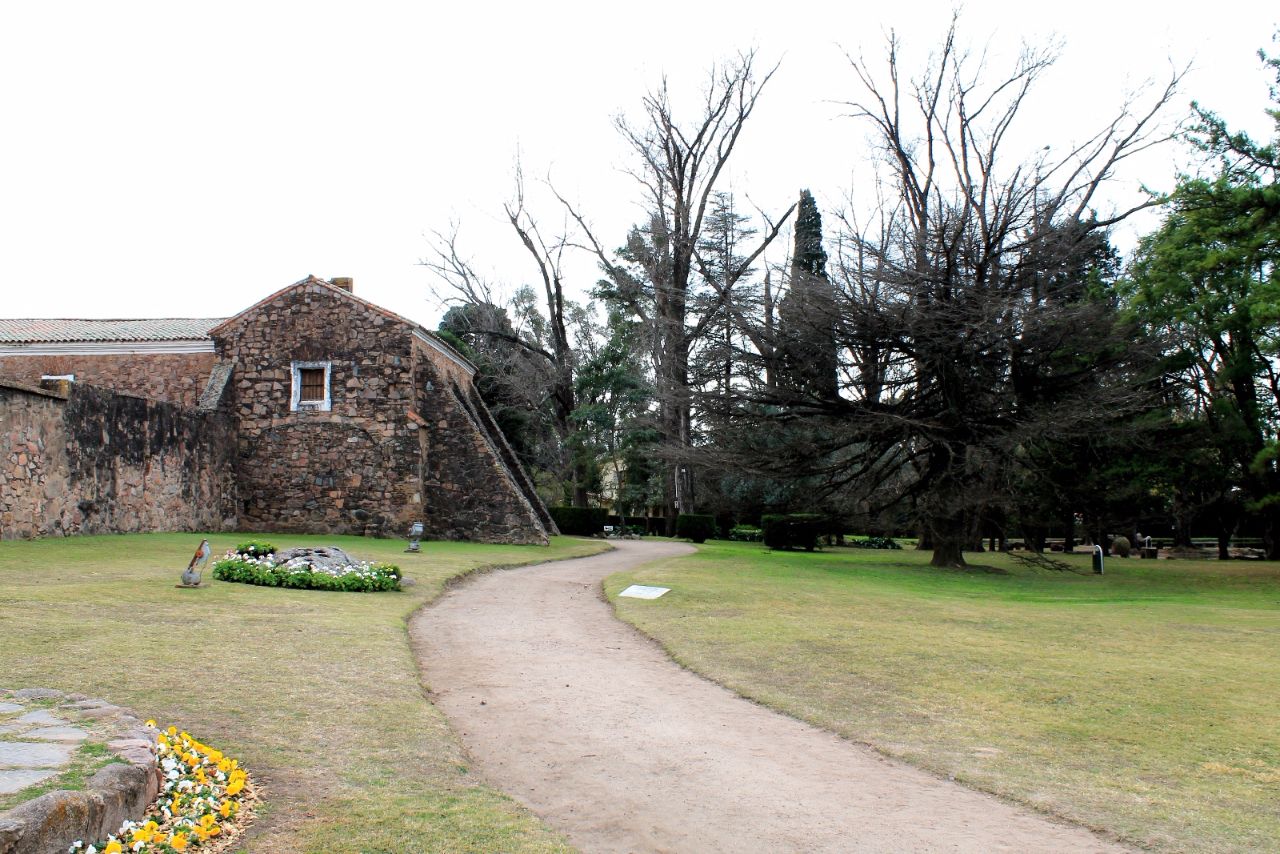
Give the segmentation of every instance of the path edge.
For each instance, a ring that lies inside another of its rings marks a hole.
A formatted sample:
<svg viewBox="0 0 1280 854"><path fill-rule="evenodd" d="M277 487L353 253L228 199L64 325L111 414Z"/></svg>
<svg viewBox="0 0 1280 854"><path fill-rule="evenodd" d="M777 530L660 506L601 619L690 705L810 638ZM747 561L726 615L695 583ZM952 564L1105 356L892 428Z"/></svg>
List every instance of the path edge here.
<svg viewBox="0 0 1280 854"><path fill-rule="evenodd" d="M784 708L773 705L722 682L682 661L668 645L620 615L617 606L617 597L610 599L605 588L606 582L615 575L634 571L650 564L642 565L603 577L597 586L597 596L609 609L614 619L661 652L670 662L691 675L767 711L784 716L800 724L833 736L856 747L864 748L883 760L926 774L943 783L958 786L980 795L993 798L1010 806L1026 810L1062 826L1083 830L1093 834L1101 840L1128 848L1135 852L1152 850L1142 845L1136 840L1122 836L1110 828L1099 827L1075 820L1037 805L977 786L929 767L913 763L902 757L890 753L875 743L851 737L804 718ZM695 544L693 553L657 559L668 560L689 557L698 552Z"/></svg>

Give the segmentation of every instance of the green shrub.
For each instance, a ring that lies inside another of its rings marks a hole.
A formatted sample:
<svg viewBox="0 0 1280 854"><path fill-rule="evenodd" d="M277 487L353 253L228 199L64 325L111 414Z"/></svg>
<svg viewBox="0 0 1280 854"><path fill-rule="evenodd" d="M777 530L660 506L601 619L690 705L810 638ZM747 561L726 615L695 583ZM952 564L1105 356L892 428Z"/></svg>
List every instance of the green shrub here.
<svg viewBox="0 0 1280 854"><path fill-rule="evenodd" d="M816 548L819 535L823 533L828 525L827 518L819 514L764 514L761 519L763 541L770 549L787 550L802 548L807 551L812 551Z"/></svg>
<svg viewBox="0 0 1280 854"><path fill-rule="evenodd" d="M346 568L340 572L317 570L308 564L291 562L277 565L269 556L257 559L238 555L214 562L213 575L218 580L264 586L351 592L374 592L400 589L400 569L392 564L363 562Z"/></svg>
<svg viewBox="0 0 1280 854"><path fill-rule="evenodd" d="M863 538L852 538L847 541L847 545L857 548L895 550L900 550L902 547L892 537L874 536L870 536Z"/></svg>
<svg viewBox="0 0 1280 854"><path fill-rule="evenodd" d="M732 541L749 542L762 542L763 534L762 528L750 525L736 525L730 529L729 538Z"/></svg>
<svg viewBox="0 0 1280 854"><path fill-rule="evenodd" d="M272 554L275 554L278 550L277 546L269 542L257 539L245 541L236 546L236 553L246 555L253 557L261 557Z"/></svg>
<svg viewBox="0 0 1280 854"><path fill-rule="evenodd" d="M608 514L605 508L584 508L568 506L549 507L549 511L561 534L573 536L595 536L602 533Z"/></svg>
<svg viewBox="0 0 1280 854"><path fill-rule="evenodd" d="M676 537L688 539L696 543L703 543L715 534L717 529L715 517L711 515L691 514L678 514L676 528Z"/></svg>

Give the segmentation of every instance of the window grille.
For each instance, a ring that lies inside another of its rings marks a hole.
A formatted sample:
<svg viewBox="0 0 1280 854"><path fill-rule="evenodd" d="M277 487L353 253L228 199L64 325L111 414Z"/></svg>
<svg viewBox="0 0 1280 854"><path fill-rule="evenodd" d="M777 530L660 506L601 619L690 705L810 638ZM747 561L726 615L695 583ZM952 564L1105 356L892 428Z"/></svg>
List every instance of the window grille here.
<svg viewBox="0 0 1280 854"><path fill-rule="evenodd" d="M303 368L299 370L300 376L300 387L299 402L323 402L325 398L325 368Z"/></svg>

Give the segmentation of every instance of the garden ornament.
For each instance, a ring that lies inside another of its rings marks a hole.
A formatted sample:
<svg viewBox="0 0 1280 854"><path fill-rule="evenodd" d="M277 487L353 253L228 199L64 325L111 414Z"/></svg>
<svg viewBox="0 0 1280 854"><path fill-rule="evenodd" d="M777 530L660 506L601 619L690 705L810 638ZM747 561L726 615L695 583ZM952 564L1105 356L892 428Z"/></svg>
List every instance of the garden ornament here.
<svg viewBox="0 0 1280 854"><path fill-rule="evenodd" d="M423 522L415 521L411 526L408 533L410 542L405 551L407 553L418 553L420 550L420 540L424 532Z"/></svg>
<svg viewBox="0 0 1280 854"><path fill-rule="evenodd" d="M202 579L202 571L206 566L211 555L211 548L207 539L203 539L196 551L188 566L181 575L181 587L198 587Z"/></svg>

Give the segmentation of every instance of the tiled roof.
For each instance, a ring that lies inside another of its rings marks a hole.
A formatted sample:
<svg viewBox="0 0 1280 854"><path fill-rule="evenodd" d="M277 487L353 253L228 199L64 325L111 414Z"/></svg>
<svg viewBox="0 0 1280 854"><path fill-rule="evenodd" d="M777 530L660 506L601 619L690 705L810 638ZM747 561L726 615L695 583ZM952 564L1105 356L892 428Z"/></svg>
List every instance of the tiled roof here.
<svg viewBox="0 0 1280 854"><path fill-rule="evenodd" d="M168 318L164 319L0 319L0 343L97 342L141 341L171 341L209 338L209 330L223 322L224 318Z"/></svg>

